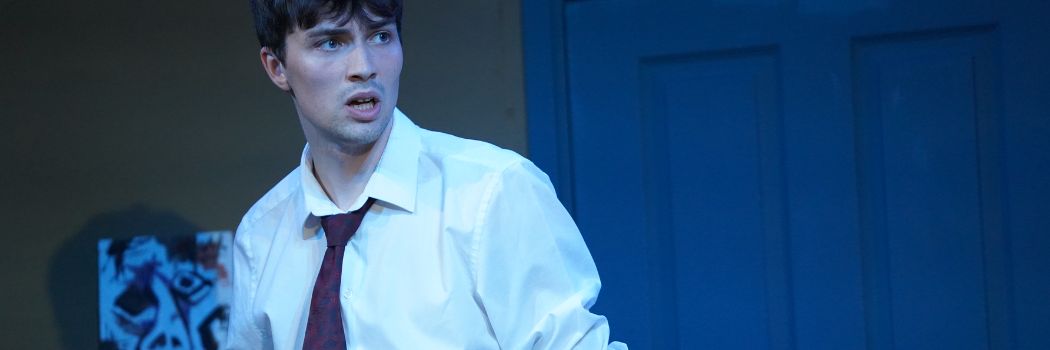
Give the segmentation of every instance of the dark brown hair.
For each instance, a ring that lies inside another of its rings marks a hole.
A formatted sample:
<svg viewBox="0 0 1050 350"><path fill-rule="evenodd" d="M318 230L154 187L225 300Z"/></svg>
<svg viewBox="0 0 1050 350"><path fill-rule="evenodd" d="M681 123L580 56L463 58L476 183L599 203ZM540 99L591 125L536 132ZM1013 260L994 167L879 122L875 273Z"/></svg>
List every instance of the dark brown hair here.
<svg viewBox="0 0 1050 350"><path fill-rule="evenodd" d="M270 48L279 59L284 60L284 49L286 36L296 29L308 29L313 27L323 20L339 20L343 25L353 19L363 20L369 22L373 22L369 15L379 17L384 20L394 20L400 38L402 10L402 0L249 0L250 6L254 21L257 37L261 46Z"/></svg>

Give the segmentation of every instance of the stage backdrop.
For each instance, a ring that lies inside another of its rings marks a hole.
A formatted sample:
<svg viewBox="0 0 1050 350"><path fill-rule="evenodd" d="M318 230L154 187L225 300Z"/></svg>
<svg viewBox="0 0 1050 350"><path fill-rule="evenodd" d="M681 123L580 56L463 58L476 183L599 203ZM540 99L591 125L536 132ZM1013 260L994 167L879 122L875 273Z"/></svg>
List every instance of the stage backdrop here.
<svg viewBox="0 0 1050 350"><path fill-rule="evenodd" d="M614 338L626 341L633 350L708 349L818 350L861 349L1050 349L1050 233L1050 77L1049 2L1028 0L797 0L621 0L587 1L524 1L531 157L554 178L560 194L570 205L602 275L603 289L595 309L608 316Z"/></svg>

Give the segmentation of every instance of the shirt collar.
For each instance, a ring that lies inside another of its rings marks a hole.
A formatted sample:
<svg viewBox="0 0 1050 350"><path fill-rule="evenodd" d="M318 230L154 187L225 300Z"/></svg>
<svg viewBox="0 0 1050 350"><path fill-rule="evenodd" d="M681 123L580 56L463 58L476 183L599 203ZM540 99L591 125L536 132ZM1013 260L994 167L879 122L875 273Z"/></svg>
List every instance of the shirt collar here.
<svg viewBox="0 0 1050 350"><path fill-rule="evenodd" d="M418 127L396 107L393 114L392 128L383 153L361 196L356 199L350 210L361 208L370 197L413 213L415 209L419 153L422 149ZM301 158L300 171L301 185L304 196L304 206L309 213L317 217L345 213L334 204L324 191L313 173L313 164L309 154L310 148L308 143L304 148Z"/></svg>

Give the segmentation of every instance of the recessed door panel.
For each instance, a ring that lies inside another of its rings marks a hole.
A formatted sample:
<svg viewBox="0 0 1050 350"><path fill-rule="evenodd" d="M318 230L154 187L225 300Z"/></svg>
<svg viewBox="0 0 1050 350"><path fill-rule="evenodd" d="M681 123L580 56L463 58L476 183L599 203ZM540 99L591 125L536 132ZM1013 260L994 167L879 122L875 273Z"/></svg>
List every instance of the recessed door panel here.
<svg viewBox="0 0 1050 350"><path fill-rule="evenodd" d="M655 248L646 259L652 262L652 276L661 276L652 293L662 293L656 313L664 318L658 323L684 330L706 329L704 333L684 332L677 335L679 348L783 348L791 329L789 289L785 266L786 243L780 178L782 174L779 143L780 125L777 59L776 48L749 49L665 57L649 57L641 61L641 79L645 81L642 99L643 146L652 156L646 158L648 204L656 207L649 213L654 223L647 235Z"/></svg>
<svg viewBox="0 0 1050 350"><path fill-rule="evenodd" d="M1002 193L982 191L982 186L991 186L1000 180L991 172L982 173L982 166L997 167L996 140L981 136L994 135L991 111L995 86L988 77L995 77L993 28L967 28L962 30L912 34L858 41L855 46L860 172L861 206L864 224L866 268L868 324L873 343L879 347L981 349L989 348L989 308L1001 309L1003 305L990 305L987 279L988 264L1002 263L985 259L985 250L1000 250L1005 247L986 247L986 235L1001 235L1000 228L985 232L986 210L998 212L1001 208L981 205L985 200L997 204Z"/></svg>

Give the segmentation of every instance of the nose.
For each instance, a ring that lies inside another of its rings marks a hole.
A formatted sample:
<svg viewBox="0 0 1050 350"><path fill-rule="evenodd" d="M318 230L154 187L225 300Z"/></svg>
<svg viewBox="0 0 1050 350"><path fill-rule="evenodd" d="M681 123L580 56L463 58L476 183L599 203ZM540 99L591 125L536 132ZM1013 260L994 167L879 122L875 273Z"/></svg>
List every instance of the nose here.
<svg viewBox="0 0 1050 350"><path fill-rule="evenodd" d="M190 337L181 318L174 315L174 313L170 313L166 315L162 314L153 330L144 337L140 349L189 349L193 347Z"/></svg>
<svg viewBox="0 0 1050 350"><path fill-rule="evenodd" d="M155 325L141 341L140 349L189 349L195 347L191 342L190 330L196 325L191 325L180 311L180 307L175 295L171 294L169 286L158 278L154 278L152 282L152 289L156 296L158 303L158 311Z"/></svg>
<svg viewBox="0 0 1050 350"><path fill-rule="evenodd" d="M141 345L141 349L160 350L173 350L190 349L192 346L185 337L172 334L164 334L162 333L146 339Z"/></svg>
<svg viewBox="0 0 1050 350"><path fill-rule="evenodd" d="M371 48L367 45L359 45L351 51L348 56L348 79L352 82L366 82L376 77L377 72L375 67L373 54Z"/></svg>

